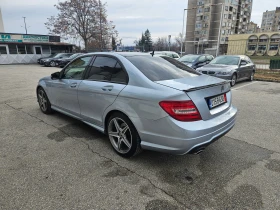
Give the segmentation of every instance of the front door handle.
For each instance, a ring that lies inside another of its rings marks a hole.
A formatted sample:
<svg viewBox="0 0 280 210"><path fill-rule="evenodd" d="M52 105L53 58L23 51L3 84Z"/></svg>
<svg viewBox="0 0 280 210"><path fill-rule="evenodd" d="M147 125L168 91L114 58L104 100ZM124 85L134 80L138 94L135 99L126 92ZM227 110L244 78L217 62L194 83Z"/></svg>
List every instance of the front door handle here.
<svg viewBox="0 0 280 210"><path fill-rule="evenodd" d="M77 83L73 83L69 86L72 88L76 88L77 87Z"/></svg>
<svg viewBox="0 0 280 210"><path fill-rule="evenodd" d="M103 86L101 89L104 91L108 91L106 90L111 91L112 90L114 86L110 85L106 86Z"/></svg>

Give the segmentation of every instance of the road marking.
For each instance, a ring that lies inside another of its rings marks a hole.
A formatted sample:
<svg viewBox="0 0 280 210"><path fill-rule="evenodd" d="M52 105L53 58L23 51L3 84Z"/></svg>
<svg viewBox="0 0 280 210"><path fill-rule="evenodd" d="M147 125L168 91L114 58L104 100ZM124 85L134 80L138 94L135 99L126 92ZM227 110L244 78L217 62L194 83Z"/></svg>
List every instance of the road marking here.
<svg viewBox="0 0 280 210"><path fill-rule="evenodd" d="M246 86L247 86L257 83L257 81L253 82L252 82L248 84L242 86L232 89L233 90L237 90Z"/></svg>

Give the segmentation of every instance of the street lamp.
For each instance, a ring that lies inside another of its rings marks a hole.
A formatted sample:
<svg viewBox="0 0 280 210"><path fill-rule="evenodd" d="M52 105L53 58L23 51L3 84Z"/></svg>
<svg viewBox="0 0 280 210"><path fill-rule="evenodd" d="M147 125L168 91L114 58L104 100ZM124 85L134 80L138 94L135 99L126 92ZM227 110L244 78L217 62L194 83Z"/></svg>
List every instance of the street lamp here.
<svg viewBox="0 0 280 210"><path fill-rule="evenodd" d="M184 34L183 36L184 32L185 18L185 11L189 9L184 9L183 14L183 24L182 28L181 41L181 55L182 57L183 44L183 40Z"/></svg>

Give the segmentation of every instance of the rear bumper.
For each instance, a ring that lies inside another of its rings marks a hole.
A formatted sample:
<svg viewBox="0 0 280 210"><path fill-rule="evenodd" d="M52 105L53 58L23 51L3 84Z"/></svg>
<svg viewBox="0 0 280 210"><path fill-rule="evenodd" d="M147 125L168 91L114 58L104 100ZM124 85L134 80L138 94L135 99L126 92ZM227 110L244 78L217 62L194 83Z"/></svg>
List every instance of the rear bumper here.
<svg viewBox="0 0 280 210"><path fill-rule="evenodd" d="M219 116L212 119L206 121L186 122L181 122L174 119L169 116L156 121L142 120L132 120L134 124L137 129L141 139L141 145L143 149L153 150L155 151L164 152L172 154L181 155L188 153L193 153L195 149L201 147L205 147L223 136L232 129L235 124L237 109L231 106L227 111Z"/></svg>

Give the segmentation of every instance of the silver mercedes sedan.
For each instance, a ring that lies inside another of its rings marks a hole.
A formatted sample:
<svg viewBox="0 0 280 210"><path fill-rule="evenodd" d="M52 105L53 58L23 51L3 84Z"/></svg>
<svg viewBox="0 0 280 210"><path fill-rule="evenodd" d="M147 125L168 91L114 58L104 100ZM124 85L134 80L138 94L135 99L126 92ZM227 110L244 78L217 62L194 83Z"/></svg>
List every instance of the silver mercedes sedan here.
<svg viewBox="0 0 280 210"><path fill-rule="evenodd" d="M200 153L207 146L224 135L234 127L237 109L232 106L232 96L229 82L222 79L209 76L199 73L180 62L167 56L154 56L150 54L136 53L90 53L79 57L72 61L59 72L54 73L50 76L40 79L37 88L37 97L41 111L46 114L50 114L54 110L75 118L108 135L113 148L118 154L124 157L130 157L137 154L143 149L165 152L173 154Z"/></svg>

